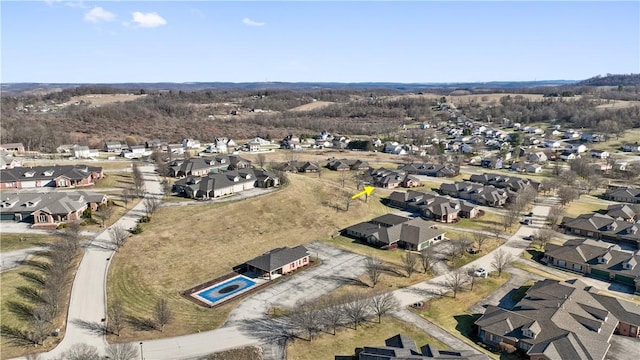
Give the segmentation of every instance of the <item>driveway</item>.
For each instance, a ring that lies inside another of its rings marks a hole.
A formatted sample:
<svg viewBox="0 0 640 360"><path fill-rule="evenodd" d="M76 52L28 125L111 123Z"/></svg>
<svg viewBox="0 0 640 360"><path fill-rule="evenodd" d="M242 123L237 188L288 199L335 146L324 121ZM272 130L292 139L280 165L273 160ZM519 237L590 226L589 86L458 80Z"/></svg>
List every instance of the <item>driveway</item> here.
<svg viewBox="0 0 640 360"><path fill-rule="evenodd" d="M47 249L47 247L41 246L39 247L35 247L7 252L1 253L0 256L1 262L0 271L5 271L17 267L30 255L38 252Z"/></svg>
<svg viewBox="0 0 640 360"><path fill-rule="evenodd" d="M319 257L322 263L319 265L288 278L278 284L272 285L241 302L231 313L225 325L236 324L245 320L253 320L266 317L267 311L274 306L293 308L299 300L312 300L320 297L336 289L352 279L356 278L365 272L365 257L360 255L342 250L320 242L316 242L305 245L312 257Z"/></svg>
<svg viewBox="0 0 640 360"><path fill-rule="evenodd" d="M202 201L195 200L191 201L182 201L166 202L161 205L162 207L177 206L201 205L213 203L218 203L225 202L242 200L266 194L267 194L276 190L273 188L266 189L260 188L256 188L244 191L239 193L229 196Z"/></svg>
<svg viewBox="0 0 640 360"><path fill-rule="evenodd" d="M32 234L53 234L57 231L53 230L49 230L35 229L31 228L31 224L25 222L3 221L0 224L0 233L9 233Z"/></svg>
<svg viewBox="0 0 640 360"><path fill-rule="evenodd" d="M611 346L607 354L606 359L625 360L637 360L639 356L640 352L640 339L636 338L627 337L618 335L613 335L611 339Z"/></svg>

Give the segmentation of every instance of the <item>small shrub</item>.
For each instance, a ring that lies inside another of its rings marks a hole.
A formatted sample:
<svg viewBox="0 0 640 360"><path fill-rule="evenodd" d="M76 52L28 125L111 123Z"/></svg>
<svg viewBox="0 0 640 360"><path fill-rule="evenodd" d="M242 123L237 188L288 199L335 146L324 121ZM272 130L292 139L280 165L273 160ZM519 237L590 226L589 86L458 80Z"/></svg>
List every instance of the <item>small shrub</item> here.
<svg viewBox="0 0 640 360"><path fill-rule="evenodd" d="M151 221L151 217L147 215L144 216L139 219L139 223L147 223Z"/></svg>
<svg viewBox="0 0 640 360"><path fill-rule="evenodd" d="M91 207L89 207L83 212L82 217L86 219L91 219L92 217L92 211Z"/></svg>
<svg viewBox="0 0 640 360"><path fill-rule="evenodd" d="M83 220L80 224L82 226L86 226L90 224L92 222L88 219Z"/></svg>
<svg viewBox="0 0 640 360"><path fill-rule="evenodd" d="M59 224L57 227L58 230L61 230L67 227L67 224L65 223L61 223L63 224Z"/></svg>
<svg viewBox="0 0 640 360"><path fill-rule="evenodd" d="M130 231L134 234L139 234L143 232L144 230L142 226L138 224L135 228L134 227L132 231Z"/></svg>

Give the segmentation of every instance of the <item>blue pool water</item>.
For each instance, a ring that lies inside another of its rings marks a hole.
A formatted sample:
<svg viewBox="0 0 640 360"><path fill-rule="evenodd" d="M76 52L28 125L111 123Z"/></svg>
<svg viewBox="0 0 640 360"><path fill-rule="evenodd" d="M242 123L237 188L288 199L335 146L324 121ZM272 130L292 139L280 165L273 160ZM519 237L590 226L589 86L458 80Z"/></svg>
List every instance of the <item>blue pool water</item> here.
<svg viewBox="0 0 640 360"><path fill-rule="evenodd" d="M206 300L212 304L215 304L240 292L243 292L256 285L256 282L242 275L238 275L238 276L231 278L213 286L192 294L192 296L200 297Z"/></svg>

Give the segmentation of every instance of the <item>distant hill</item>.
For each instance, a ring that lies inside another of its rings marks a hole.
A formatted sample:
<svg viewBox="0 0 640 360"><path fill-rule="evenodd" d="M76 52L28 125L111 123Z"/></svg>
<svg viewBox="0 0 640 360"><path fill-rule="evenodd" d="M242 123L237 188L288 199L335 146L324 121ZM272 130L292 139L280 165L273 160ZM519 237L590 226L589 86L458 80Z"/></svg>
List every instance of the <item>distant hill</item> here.
<svg viewBox="0 0 640 360"><path fill-rule="evenodd" d="M577 81L569 80L545 80L541 81L505 81L458 83L400 83L378 82L350 83L326 82L300 82L296 83L286 82L260 82L242 83L220 82L172 83L130 83L96 84L88 83L80 84L58 83L9 83L1 84L2 93L45 93L83 86L100 87L108 87L121 89L153 91L198 91L212 89L245 90L276 89L298 91L341 90L389 89L406 92L414 92L431 89L449 89L453 90L459 88L473 89L480 88L508 89L521 88L529 88L545 86L557 86L573 84Z"/></svg>
<svg viewBox="0 0 640 360"><path fill-rule="evenodd" d="M599 75L579 82L575 85L586 86L629 86L640 85L640 74L608 74L604 77Z"/></svg>

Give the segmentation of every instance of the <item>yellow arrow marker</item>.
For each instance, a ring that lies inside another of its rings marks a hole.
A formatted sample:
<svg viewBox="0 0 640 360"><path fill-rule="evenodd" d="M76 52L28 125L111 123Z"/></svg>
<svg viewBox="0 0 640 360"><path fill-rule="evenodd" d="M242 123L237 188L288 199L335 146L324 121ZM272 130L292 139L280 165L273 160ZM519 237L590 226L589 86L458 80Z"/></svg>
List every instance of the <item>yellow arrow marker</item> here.
<svg viewBox="0 0 640 360"><path fill-rule="evenodd" d="M367 196L371 194L374 189L374 187L372 186L365 186L363 191L352 196L352 199L354 199L361 196L366 194Z"/></svg>

